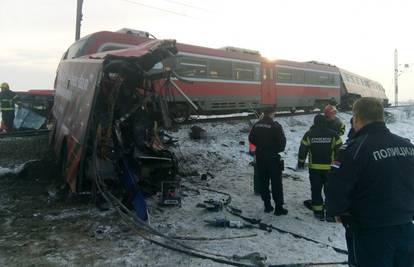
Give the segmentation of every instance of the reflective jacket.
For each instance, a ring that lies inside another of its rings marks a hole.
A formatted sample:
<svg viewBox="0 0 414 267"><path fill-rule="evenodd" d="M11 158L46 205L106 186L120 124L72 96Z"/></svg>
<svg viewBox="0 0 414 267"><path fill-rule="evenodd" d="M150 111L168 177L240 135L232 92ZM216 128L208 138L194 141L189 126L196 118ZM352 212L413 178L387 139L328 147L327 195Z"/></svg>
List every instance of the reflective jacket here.
<svg viewBox="0 0 414 267"><path fill-rule="evenodd" d="M1 111L13 111L14 109L15 104L17 104L19 100L19 96L14 92L10 90L7 90L0 92L0 99Z"/></svg>
<svg viewBox="0 0 414 267"><path fill-rule="evenodd" d="M338 117L334 117L334 119L326 119L326 123L327 127L334 131L340 136L342 136L345 132L345 125Z"/></svg>
<svg viewBox="0 0 414 267"><path fill-rule="evenodd" d="M339 216L350 212L356 224L362 227L375 227L397 225L411 222L414 214L414 146L409 140L393 134L388 130L383 122L375 122L367 125L357 132L351 140L340 148L337 159L333 162L331 171L329 175L327 189L327 210L329 216Z"/></svg>
<svg viewBox="0 0 414 267"><path fill-rule="evenodd" d="M309 154L309 169L322 170L330 170L332 161L334 160L337 151L342 144L340 137L333 131L326 127L322 127L313 125L309 131L307 131L302 139L299 150L299 161L304 163L308 154Z"/></svg>
<svg viewBox="0 0 414 267"><path fill-rule="evenodd" d="M284 151L286 144L286 138L283 131L282 126L277 122L273 121L273 119L266 116L255 124L250 132L249 137L249 142L256 146L256 150L255 151L256 155L262 155L269 156L278 154L280 152Z"/></svg>

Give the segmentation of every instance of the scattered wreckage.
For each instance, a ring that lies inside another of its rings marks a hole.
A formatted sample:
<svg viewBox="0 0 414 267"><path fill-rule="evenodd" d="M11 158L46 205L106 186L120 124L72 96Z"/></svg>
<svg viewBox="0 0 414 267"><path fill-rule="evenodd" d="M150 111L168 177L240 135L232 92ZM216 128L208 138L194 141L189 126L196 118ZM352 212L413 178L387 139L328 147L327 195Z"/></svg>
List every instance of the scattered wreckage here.
<svg viewBox="0 0 414 267"><path fill-rule="evenodd" d="M99 183L123 200L127 207L134 209L139 218L147 220L147 212L144 194L153 193L163 188L162 200L164 204L176 204L180 203L179 192L179 184L175 179L177 168L175 156L166 147L167 141L160 128L166 123L166 111L163 107L163 99L154 91L153 82L165 79L165 73L153 69L154 65L176 53L175 40L155 40L133 48L94 54L80 58L61 61L57 70L55 103L52 112L53 126L51 140L54 151L58 158L61 173L72 192L81 192L89 189L97 193Z"/></svg>

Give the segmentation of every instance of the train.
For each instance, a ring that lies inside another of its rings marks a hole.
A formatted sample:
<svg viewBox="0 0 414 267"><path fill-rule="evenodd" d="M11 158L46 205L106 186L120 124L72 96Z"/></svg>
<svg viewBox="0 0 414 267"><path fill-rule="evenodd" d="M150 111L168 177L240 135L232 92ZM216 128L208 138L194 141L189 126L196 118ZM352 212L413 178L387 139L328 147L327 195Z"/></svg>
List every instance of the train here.
<svg viewBox="0 0 414 267"><path fill-rule="evenodd" d="M259 51L233 47L226 47L217 49L185 44L177 43L178 53L174 56L164 60L153 68L170 71L174 74L170 78L180 90L176 90L170 84L161 81L156 84L156 89L167 100L170 113L174 119L185 119L194 114L220 114L259 110L270 107L277 111L288 111L321 109L327 104L334 104L345 110L350 109L356 99L366 96L375 97L381 100L386 107L389 103L383 87L380 83L336 66L315 61L303 62L284 60L269 60L262 56ZM147 32L139 31L125 28L116 32L106 31L95 32L84 37L70 46L63 56L62 60L88 56L92 54L112 50L125 49L154 40L153 36Z"/></svg>

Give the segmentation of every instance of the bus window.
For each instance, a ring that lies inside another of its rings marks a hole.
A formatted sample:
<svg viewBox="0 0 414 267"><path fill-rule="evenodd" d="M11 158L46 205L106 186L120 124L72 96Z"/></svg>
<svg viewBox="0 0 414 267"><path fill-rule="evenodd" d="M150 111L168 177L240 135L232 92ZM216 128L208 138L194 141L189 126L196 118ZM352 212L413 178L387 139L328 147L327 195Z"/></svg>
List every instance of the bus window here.
<svg viewBox="0 0 414 267"><path fill-rule="evenodd" d="M134 45L121 44L115 43L104 43L98 48L97 52L102 52L116 50L124 49L136 46Z"/></svg>
<svg viewBox="0 0 414 267"><path fill-rule="evenodd" d="M75 58L80 56L85 44L88 39L82 39L76 42L68 49L66 59L70 59Z"/></svg>

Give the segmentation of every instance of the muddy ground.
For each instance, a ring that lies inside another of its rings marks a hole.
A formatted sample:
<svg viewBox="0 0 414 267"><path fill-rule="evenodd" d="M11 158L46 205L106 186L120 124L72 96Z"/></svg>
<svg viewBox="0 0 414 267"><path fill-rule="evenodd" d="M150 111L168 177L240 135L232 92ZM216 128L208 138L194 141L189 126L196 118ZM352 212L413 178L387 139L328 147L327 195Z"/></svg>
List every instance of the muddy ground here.
<svg viewBox="0 0 414 267"><path fill-rule="evenodd" d="M89 193L76 196L60 192L62 181L58 174L56 161L47 145L47 136L36 136L28 138L1 138L0 144L0 266L199 266L202 261L202 266L217 266L217 265L178 254L149 243L141 238L128 226L120 219L118 213L112 208L98 209ZM163 212L160 208L157 213Z"/></svg>

